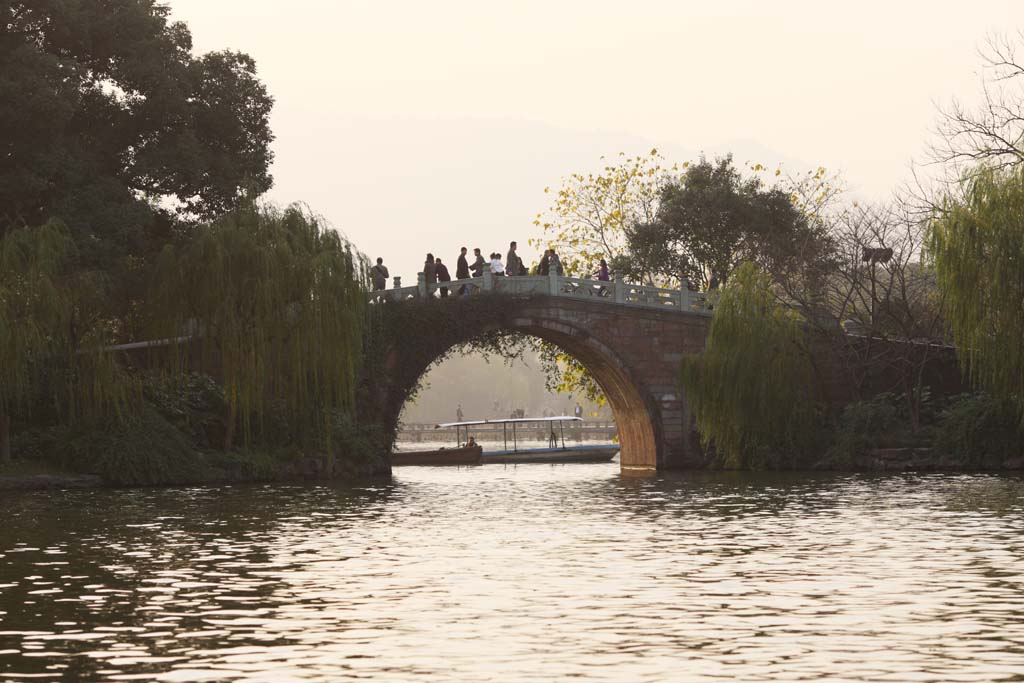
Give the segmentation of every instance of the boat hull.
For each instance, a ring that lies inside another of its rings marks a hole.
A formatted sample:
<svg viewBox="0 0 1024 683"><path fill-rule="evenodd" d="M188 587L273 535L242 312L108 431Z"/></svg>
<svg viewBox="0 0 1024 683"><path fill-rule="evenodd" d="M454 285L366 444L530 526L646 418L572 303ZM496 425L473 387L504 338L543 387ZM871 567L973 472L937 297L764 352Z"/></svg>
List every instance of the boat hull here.
<svg viewBox="0 0 1024 683"><path fill-rule="evenodd" d="M435 466L448 465L470 465L479 464L481 460L482 450L481 446L423 451L391 452L391 462L392 466L423 465Z"/></svg>
<svg viewBox="0 0 1024 683"><path fill-rule="evenodd" d="M481 464L495 463L500 464L559 463L594 463L611 461L619 451L619 445L599 445L597 446L581 446L551 449L550 448L488 452L482 453Z"/></svg>

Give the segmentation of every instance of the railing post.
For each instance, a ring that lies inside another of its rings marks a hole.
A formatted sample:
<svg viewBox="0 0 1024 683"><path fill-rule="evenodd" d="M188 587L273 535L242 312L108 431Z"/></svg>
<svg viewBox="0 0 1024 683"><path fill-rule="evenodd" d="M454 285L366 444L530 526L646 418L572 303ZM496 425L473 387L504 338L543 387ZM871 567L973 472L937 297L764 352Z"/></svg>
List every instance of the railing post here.
<svg viewBox="0 0 1024 683"><path fill-rule="evenodd" d="M550 270L548 278L548 292L550 296L558 296L560 292L560 288L559 277L556 272Z"/></svg>
<svg viewBox="0 0 1024 683"><path fill-rule="evenodd" d="M621 275L616 275L614 280L613 289L613 298L614 302L620 304L625 302L625 287Z"/></svg>
<svg viewBox="0 0 1024 683"><path fill-rule="evenodd" d="M490 264L485 263L482 268L483 285L482 289L485 291L490 291L493 289L494 281L494 276L491 271Z"/></svg>
<svg viewBox="0 0 1024 683"><path fill-rule="evenodd" d="M685 277L681 277L679 305L681 310L685 310L689 308L689 294L688 279Z"/></svg>
<svg viewBox="0 0 1024 683"><path fill-rule="evenodd" d="M418 279L417 282L418 294L420 298L427 298L428 294L427 288L427 284L424 271L417 274Z"/></svg>

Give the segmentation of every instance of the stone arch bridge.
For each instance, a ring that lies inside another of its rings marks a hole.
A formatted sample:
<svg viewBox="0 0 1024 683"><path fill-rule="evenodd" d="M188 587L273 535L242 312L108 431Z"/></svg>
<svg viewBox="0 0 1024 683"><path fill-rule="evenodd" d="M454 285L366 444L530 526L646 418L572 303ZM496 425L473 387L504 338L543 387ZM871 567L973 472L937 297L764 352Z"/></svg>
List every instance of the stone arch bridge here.
<svg viewBox="0 0 1024 683"><path fill-rule="evenodd" d="M377 338L387 340L382 348L370 350L377 359L368 386L371 409L391 427L396 425L405 402L414 394L420 378L434 362L462 344L485 335L518 332L553 343L585 365L606 394L619 429L623 470L648 470L699 466L703 460L693 435L691 414L676 382L682 355L703 350L711 319L700 294L683 289L673 290L555 276L493 277L487 271L482 278L445 283L451 296L438 298L439 285L428 285L422 280L415 286L374 292L371 299L379 323L389 329Z"/></svg>

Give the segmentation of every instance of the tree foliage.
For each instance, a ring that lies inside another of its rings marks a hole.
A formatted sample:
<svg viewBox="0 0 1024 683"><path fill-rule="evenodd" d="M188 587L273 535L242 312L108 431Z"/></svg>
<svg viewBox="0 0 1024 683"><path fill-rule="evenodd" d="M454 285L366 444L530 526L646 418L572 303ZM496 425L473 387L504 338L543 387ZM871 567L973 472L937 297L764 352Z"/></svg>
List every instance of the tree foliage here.
<svg viewBox="0 0 1024 683"><path fill-rule="evenodd" d="M365 259L339 234L296 205L283 211L248 204L197 230L188 244L166 247L159 260L151 297L157 335L177 339L182 333L197 334L203 365L220 369L229 411L225 427L225 451L232 447L236 415L240 417L246 439L274 404L286 411L300 435L312 439L327 439L336 413L353 411L364 338L366 273Z"/></svg>
<svg viewBox="0 0 1024 683"><path fill-rule="evenodd" d="M256 75L254 61L245 54L227 51L193 57L191 36L185 24L169 21L170 8L153 0L0 0L0 130L4 131L0 161L0 235L24 225L38 226L55 217L65 222L76 245L75 259L86 269L131 270L131 260L166 243L175 224L173 208L188 218L211 218L235 205L244 192L259 194L271 186L268 116L273 102Z"/></svg>
<svg viewBox="0 0 1024 683"><path fill-rule="evenodd" d="M713 446L723 464L731 468L761 468L780 465L805 449L814 430L818 406L812 397L814 384L802 321L790 311L779 305L771 290L771 279L753 264L746 263L738 267L723 290L712 321L706 349L702 354L685 358L682 366L681 379L705 446Z"/></svg>
<svg viewBox="0 0 1024 683"><path fill-rule="evenodd" d="M698 163L688 165L678 178L668 178L661 184L656 216L653 221L635 224L627 233L628 259L662 282L678 281L683 277L703 291L725 283L735 268L742 262L754 262L769 273L786 272L797 260L819 257L825 249L826 241L824 232L804 214L784 187L766 187L757 175L744 177L735 166L730 155L710 161L702 157ZM764 170L759 164L755 171Z"/></svg>
<svg viewBox="0 0 1024 683"><path fill-rule="evenodd" d="M112 355L101 350L109 342L109 331L100 320L83 315L89 304L87 284L69 274L68 264L73 255L74 245L66 228L59 221L51 221L41 227L10 230L0 240L0 452L0 457L9 457L7 436L11 417L26 417L35 410L54 414L59 421L68 424L120 411L129 404L132 386Z"/></svg>
<svg viewBox="0 0 1024 683"><path fill-rule="evenodd" d="M949 200L932 222L928 247L935 266L939 286L945 298L945 309L961 359L974 383L1000 398L1016 400L1024 425L1024 164L1007 169L987 167L974 171L965 179L961 197Z"/></svg>
<svg viewBox="0 0 1024 683"><path fill-rule="evenodd" d="M597 173L573 173L564 180L547 212L537 214L533 223L543 231L541 237L530 240L532 245L539 248L555 247L559 254L567 276L584 276L596 271L599 259L604 258L611 262L627 253L626 235L634 225L650 223L655 217L662 178L677 168L665 169L663 159L654 148L649 154L629 157L621 153L616 161L607 163Z"/></svg>

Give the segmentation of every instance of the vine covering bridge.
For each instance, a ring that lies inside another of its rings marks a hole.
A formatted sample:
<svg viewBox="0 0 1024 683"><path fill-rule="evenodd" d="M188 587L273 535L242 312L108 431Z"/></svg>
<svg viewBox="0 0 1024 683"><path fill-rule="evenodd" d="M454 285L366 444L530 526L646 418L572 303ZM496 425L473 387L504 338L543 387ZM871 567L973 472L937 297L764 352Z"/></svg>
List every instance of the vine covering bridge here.
<svg viewBox="0 0 1024 683"><path fill-rule="evenodd" d="M482 277L428 284L421 273L415 286L402 287L396 277L395 287L370 293L371 304L379 305L383 321L392 321L385 348L378 349L382 374L374 380L375 412L392 425L397 424L404 403L414 394L420 377L431 364L455 348L484 334L495 332L518 332L552 342L586 366L607 396L619 429L623 470L646 470L700 465L703 459L695 442L690 412L676 382L682 356L703 350L711 318L702 294L683 287L675 289L557 276L495 277L485 268ZM438 298L442 286L450 291L447 299Z"/></svg>

